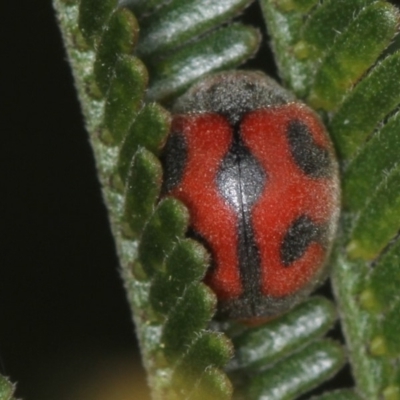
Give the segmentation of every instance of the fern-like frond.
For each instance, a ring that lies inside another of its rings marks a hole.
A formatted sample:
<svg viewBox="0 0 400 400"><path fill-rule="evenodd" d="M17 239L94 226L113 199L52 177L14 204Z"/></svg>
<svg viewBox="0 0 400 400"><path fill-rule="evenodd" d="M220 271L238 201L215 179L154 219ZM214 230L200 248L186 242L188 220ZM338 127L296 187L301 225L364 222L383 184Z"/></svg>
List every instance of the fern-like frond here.
<svg viewBox="0 0 400 400"><path fill-rule="evenodd" d="M400 101L400 54L395 46L385 52L397 34L400 22L398 9L386 1L357 0L328 0L321 2L294 0L279 2L260 0L272 38L282 78L297 94L321 112L334 141L341 165L343 206L340 234L333 262L333 285L339 305L351 363L356 382L356 391L365 399L396 398L400 392L400 374L397 361L400 338L397 333L400 323L398 304L399 295L395 288L399 278L399 246L398 233L400 226L400 189L398 159L400 152L400 127L398 120ZM335 392L320 398L340 398Z"/></svg>
<svg viewBox="0 0 400 400"><path fill-rule="evenodd" d="M229 399L233 388L223 369L232 354L232 345L225 335L209 330L209 323L215 312L217 298L202 281L209 262L209 255L199 243L185 238L189 217L186 208L177 200L170 198L160 199L162 170L158 155L168 133L171 119L168 111L155 101L171 100L206 73L239 65L256 52L261 36L256 29L238 23L221 27L249 4L249 0L226 0L217 4L210 0L194 1L173 0L167 3L158 1L68 1L54 0L55 5L78 87L104 193L122 265L122 273L133 313L154 399L199 399L210 398Z"/></svg>
<svg viewBox="0 0 400 400"><path fill-rule="evenodd" d="M284 316L265 325L248 330L234 337L235 355L228 367L233 381L238 383L239 396L244 399L292 399L318 385L338 371L343 365L345 361L345 355L339 344L327 339L321 339L332 326L336 319L336 312L332 303L323 298L312 297Z"/></svg>
<svg viewBox="0 0 400 400"><path fill-rule="evenodd" d="M13 396L14 392L14 385L9 382L6 378L1 375L0 376L0 400L16 400Z"/></svg>

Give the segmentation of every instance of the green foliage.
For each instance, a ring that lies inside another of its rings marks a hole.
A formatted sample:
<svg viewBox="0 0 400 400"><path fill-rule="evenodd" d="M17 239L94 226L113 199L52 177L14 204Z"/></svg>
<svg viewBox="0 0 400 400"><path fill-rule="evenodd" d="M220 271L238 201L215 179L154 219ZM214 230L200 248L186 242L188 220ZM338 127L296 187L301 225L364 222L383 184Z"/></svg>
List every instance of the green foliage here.
<svg viewBox="0 0 400 400"><path fill-rule="evenodd" d="M100 2L97 0L89 0L80 2L79 8L78 21L79 28L83 35L90 44L92 44L103 30L107 22L107 21L116 5L114 0L105 0ZM74 5L73 3L70 5Z"/></svg>
<svg viewBox="0 0 400 400"><path fill-rule="evenodd" d="M400 324L398 284L399 276L398 240L400 200L398 162L400 129L398 111L400 104L400 55L394 44L391 51L384 52L394 38L400 24L398 10L388 2L367 0L328 0L316 5L306 15L301 8L280 6L279 2L261 0L283 80L301 97L318 109L325 120L337 150L342 172L343 211L339 238L333 259L333 284L342 317L343 326L350 352L350 358L359 396L369 399L397 399L400 393L400 369L396 360L399 354L400 342L398 331ZM335 392L321 398L337 398ZM354 394L349 393L343 398L354 398ZM306 18L306 24L299 23Z"/></svg>
<svg viewBox="0 0 400 400"><path fill-rule="evenodd" d="M149 68L151 75L150 86L147 95L148 99L152 100L165 101L180 94L198 79L208 73L234 67L241 64L248 58L252 56L257 48L260 40L260 35L256 29L238 24L231 25L212 32L199 40L195 48L191 43L177 51L170 57L159 61L149 62Z"/></svg>
<svg viewBox="0 0 400 400"><path fill-rule="evenodd" d="M204 380L203 384L199 385L202 389L193 390L190 383L194 381L206 371L207 366L203 361L207 359L212 359L214 364L219 368L223 368L231 356L231 351L230 344L223 335L217 335L206 332L197 338L186 356L180 362L175 370L172 378L173 386L181 388L181 393L190 393L190 398L194 398L203 399L207 398L226 399L230 398L229 394L231 390L230 383L220 371L215 370L203 375L202 379ZM194 359L198 360L197 364L192 363Z"/></svg>
<svg viewBox="0 0 400 400"><path fill-rule="evenodd" d="M382 127L378 133L373 135L353 159L344 172L343 188L344 196L343 201L346 207L351 211L355 211L364 207L370 199L380 182L384 182L388 172L394 168L398 162L398 151L400 144L400 114L397 114L388 119L387 123Z"/></svg>
<svg viewBox="0 0 400 400"><path fill-rule="evenodd" d="M217 2L213 0L173 0L159 11L146 18L141 26L141 39L137 49L139 55L146 58L154 54L158 57L185 42L193 37L204 33L230 18L234 16L250 2L249 0L221 0Z"/></svg>
<svg viewBox="0 0 400 400"><path fill-rule="evenodd" d="M377 312L387 312L400 300L399 291L398 289L400 284L400 270L397 274L393 274L392 267L393 265L397 266L400 261L400 241L396 241L387 252L384 253L376 262L373 269L369 275L366 284L367 289L362 294L361 300L364 308Z"/></svg>
<svg viewBox="0 0 400 400"><path fill-rule="evenodd" d="M158 160L153 153L143 148L139 148L135 153L132 163L128 167L130 170L126 182L125 203L124 216L129 225L130 231L130 235L126 230L125 233L128 237L138 238L143 230L146 223L154 213L156 200L159 196L162 178L162 168Z"/></svg>
<svg viewBox="0 0 400 400"><path fill-rule="evenodd" d="M165 4L165 0L123 0L119 2L119 3L121 7L126 7L132 10L132 12L138 15L147 15L147 14L152 12L163 5L164 2Z"/></svg>
<svg viewBox="0 0 400 400"><path fill-rule="evenodd" d="M193 282L200 281L204 276L209 263L209 256L204 247L192 240L186 239L181 241L176 245L171 254L166 261L165 269L159 272L154 278L151 285L150 294L150 299L155 310L165 315L174 307L177 298L182 297L187 286Z"/></svg>
<svg viewBox="0 0 400 400"><path fill-rule="evenodd" d="M314 297L299 305L291 312L267 324L242 332L233 338L235 354L228 367L232 381L238 383L238 395L240 399L294 399L300 394L308 391L336 373L343 366L346 356L340 345L330 340L320 339L332 326L336 319L336 312L332 304L324 298Z"/></svg>
<svg viewBox="0 0 400 400"><path fill-rule="evenodd" d="M118 160L118 171L122 180L125 181L127 177L132 159L137 150L142 146L155 154L158 154L164 139L168 133L171 119L169 113L159 105L155 103L149 103L142 108L130 127L129 131L125 137L120 149Z"/></svg>
<svg viewBox="0 0 400 400"><path fill-rule="evenodd" d="M132 13L125 9L121 9L112 14L108 23L108 28L102 32L96 54L96 60L94 66L94 73L96 78L96 82L99 86L104 96L106 94L111 82L113 75L116 62L120 58L122 54L130 55L138 39L139 27L136 19Z"/></svg>
<svg viewBox="0 0 400 400"><path fill-rule="evenodd" d="M237 324L216 324L215 329L223 327L233 338L233 345L224 333L211 329L210 322L216 307L216 297L202 282L209 264L209 255L199 243L185 237L189 216L185 207L173 198L160 199L162 171L158 156L170 128L171 116L157 101L168 107L177 96L206 73L236 67L254 54L259 46L260 34L255 28L238 23L225 24L246 6L250 0L171 0L100 0L54 1L78 88L121 261L124 280L134 317L154 399L229 399L235 385L235 396L244 399L293 399L318 385L338 371L346 360L341 345L323 337L337 319L331 303L321 298L311 298L286 315L257 328L246 328ZM356 390L340 390L314 398L320 400L395 399L400 397L400 370L396 358L400 353L399 325L400 297L398 293L400 252L398 239L400 204L398 155L399 149L400 59L395 44L384 54L400 25L397 9L384 0L260 0L283 82L298 96L319 110L333 138L341 165L344 211L334 257L333 285L339 305L356 382ZM224 373L223 368L232 356L233 348L236 352Z"/></svg>
<svg viewBox="0 0 400 400"><path fill-rule="evenodd" d="M259 373L251 382L246 391L246 399L253 400L259 399L286 400L292 399L308 391L330 377L342 367L345 361L344 353L338 344L326 339L314 342L292 355L289 359L284 359L278 362L272 367Z"/></svg>
<svg viewBox="0 0 400 400"><path fill-rule="evenodd" d="M371 65L384 49L388 46L396 31L398 21L397 16L393 11L393 7L383 2L376 2L361 10L358 15L336 39L322 61L315 76L311 92L308 97L308 101L314 108L328 110L336 110L346 93Z"/></svg>
<svg viewBox="0 0 400 400"><path fill-rule="evenodd" d="M14 400L13 394L14 392L14 386L4 377L0 375L0 400Z"/></svg>
<svg viewBox="0 0 400 400"><path fill-rule="evenodd" d="M323 298L313 297L302 304L298 306L291 312L267 324L246 331L233 339L233 341L236 351L233 359L228 367L230 371L242 370L244 368L252 369L263 368L268 365L271 365L278 360L288 356L299 348L324 335L332 326L336 319L336 312L333 304Z"/></svg>
<svg viewBox="0 0 400 400"><path fill-rule="evenodd" d="M400 102L400 85L398 77L400 73L400 52L387 57L374 68L346 97L330 123L331 134L336 144L339 154L345 159L353 157L355 153L370 135L375 131L375 134L379 134L379 124L383 122L386 116L392 112Z"/></svg>
<svg viewBox="0 0 400 400"><path fill-rule="evenodd" d="M352 0L348 1L344 0L338 0L336 1L326 1L317 8L313 10L307 21L302 33L303 39L309 48L314 48L314 51L310 51L309 58L314 59L319 57L327 51L332 48L338 35L346 29L353 19L355 15L358 15L362 9L376 0ZM331 29L334 23L335 29Z"/></svg>
<svg viewBox="0 0 400 400"><path fill-rule="evenodd" d="M124 138L132 123L136 116L139 112L142 105L142 101L147 84L147 71L145 67L139 59L126 55L121 55L115 64L109 88L107 92L104 114L104 119L103 123L107 133L103 133L103 137L111 137L112 141L110 144L120 144ZM131 88L135 88L134 92Z"/></svg>
<svg viewBox="0 0 400 400"><path fill-rule="evenodd" d="M238 14L250 0L227 0L217 5L211 1L175 1L169 2L132 0L95 2L88 0L67 3L55 0L55 4L73 68L88 127L122 265L124 278L154 398L159 399L202 399L207 398L230 399L232 392L231 383L222 369L232 355L232 345L226 336L208 328L216 309L216 297L202 281L209 263L209 255L199 243L185 238L189 217L186 207L173 198L160 198L162 167L157 157L169 131L171 119L169 112L153 100L172 99L204 73L238 65L254 54L259 45L260 35L254 28L236 24L222 28L218 27ZM141 24L140 36L138 20Z"/></svg>
<svg viewBox="0 0 400 400"><path fill-rule="evenodd" d="M164 259L168 257L176 244L178 239L182 237L188 228L189 216L185 207L179 202L172 198L166 198L159 203L155 211L146 225L143 231L139 247L139 258L149 275L152 276L154 272L160 269Z"/></svg>
<svg viewBox="0 0 400 400"><path fill-rule="evenodd" d="M354 224L351 234L351 240L347 248L348 252L351 257L360 257L366 259L372 259L378 256L390 241L396 234L399 228L400 212L400 197L397 188L400 188L400 168L393 168L382 182L380 182L377 190L365 208L361 210Z"/></svg>
<svg viewBox="0 0 400 400"><path fill-rule="evenodd" d="M344 390L338 390L323 394L323 395L316 397L312 397L311 400L361 400L361 398L352 390L346 389L342 389Z"/></svg>

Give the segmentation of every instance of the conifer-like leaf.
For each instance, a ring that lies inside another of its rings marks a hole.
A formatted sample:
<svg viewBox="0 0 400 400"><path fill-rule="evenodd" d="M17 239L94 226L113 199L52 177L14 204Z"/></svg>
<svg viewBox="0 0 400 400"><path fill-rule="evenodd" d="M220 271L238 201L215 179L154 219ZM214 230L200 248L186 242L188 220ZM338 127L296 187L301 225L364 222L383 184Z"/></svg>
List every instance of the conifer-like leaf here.
<svg viewBox="0 0 400 400"><path fill-rule="evenodd" d="M320 396L316 397L313 397L309 400L361 400L361 398L355 391L347 389L342 389L344 390L338 390L330 392L328 392Z"/></svg>
<svg viewBox="0 0 400 400"><path fill-rule="evenodd" d="M139 55L146 58L157 53L158 57L183 43L195 36L202 34L213 28L219 23L224 22L246 6L251 0L242 0L238 1L226 0L221 0L217 2L213 0L172 0L166 6L161 9L161 12L157 12L145 19L141 27L141 39L137 50Z"/></svg>
<svg viewBox="0 0 400 400"><path fill-rule="evenodd" d="M333 259L333 284L338 303L356 385L356 392L347 391L328 393L318 398L322 399L339 398L391 399L397 398L400 392L400 373L397 360L400 343L398 332L400 322L398 284L400 273L398 232L400 227L400 194L398 178L398 156L400 152L399 97L400 54L394 45L391 51L384 52L394 39L400 26L399 11L387 1L355 0L328 0L321 2L307 2L308 8L306 12L302 0L280 1L260 0L283 81L302 98L320 111L335 144L341 167L343 207L340 232Z"/></svg>
<svg viewBox="0 0 400 400"><path fill-rule="evenodd" d="M333 304L323 298L317 297L312 297L285 315L260 327L246 330L233 338L235 355L227 367L233 382L237 383L239 399L295 399L298 395L307 392L335 374L345 363L345 353L338 343L325 339L321 339L332 327L336 319L336 312Z"/></svg>
<svg viewBox="0 0 400 400"><path fill-rule="evenodd" d="M247 6L250 0L225 0L217 4L209 0L174 1L108 0L82 0L70 1L54 0L82 104L121 261L123 277L132 309L145 365L149 374L149 381L154 399L230 399L232 394L232 386L223 368L232 356L232 346L229 339L222 333L212 331L209 326L216 309L216 296L202 281L209 263L209 255L200 243L185 238L189 220L187 209L174 198L161 196L162 169L158 156L169 132L171 118L167 109L154 101L173 99L193 82L207 73L241 64L258 49L260 38L258 30L239 23L221 27Z"/></svg>
<svg viewBox="0 0 400 400"><path fill-rule="evenodd" d="M225 69L241 64L252 55L255 48L257 48L260 38L258 31L253 28L238 24L234 24L210 33L199 40L195 48L190 44L180 49L172 56L166 59L149 63L150 72L152 77L147 95L150 100L169 100L178 94L180 94L198 79L208 73Z"/></svg>
<svg viewBox="0 0 400 400"><path fill-rule="evenodd" d="M14 385L11 384L6 378L1 375L0 376L0 400L16 400L13 396L14 390Z"/></svg>
<svg viewBox="0 0 400 400"><path fill-rule="evenodd" d="M336 312L332 303L323 298L313 297L297 307L291 312L281 318L256 328L248 330L234 338L233 342L236 350L234 357L229 364L228 369L233 372L244 368L253 369L263 368L289 355L297 349L324 335L332 326L336 319Z"/></svg>
<svg viewBox="0 0 400 400"><path fill-rule="evenodd" d="M302 394L308 391L333 375L344 364L345 360L344 353L338 344L326 339L312 343L293 354L288 359L284 359L278 362L272 367L266 370L261 371L251 382L246 390L246 398L250 400L263 399L280 400L293 399Z"/></svg>

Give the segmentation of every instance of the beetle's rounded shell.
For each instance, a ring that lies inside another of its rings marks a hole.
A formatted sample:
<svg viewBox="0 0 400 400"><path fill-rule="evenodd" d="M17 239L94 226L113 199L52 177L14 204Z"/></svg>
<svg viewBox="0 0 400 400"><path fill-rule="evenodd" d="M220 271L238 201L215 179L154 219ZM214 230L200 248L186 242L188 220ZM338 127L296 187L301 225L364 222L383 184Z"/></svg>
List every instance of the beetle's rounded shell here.
<svg viewBox="0 0 400 400"><path fill-rule="evenodd" d="M163 193L178 198L188 207L191 217L191 228L188 234L204 243L212 255L212 263L205 280L218 296L220 313L231 318L246 319L275 316L287 310L307 295L325 278L327 271L326 261L336 229L339 210L338 168L331 142L318 116L270 78L259 72L234 71L217 74L202 80L176 102L171 133L165 146L162 157L164 172Z"/></svg>

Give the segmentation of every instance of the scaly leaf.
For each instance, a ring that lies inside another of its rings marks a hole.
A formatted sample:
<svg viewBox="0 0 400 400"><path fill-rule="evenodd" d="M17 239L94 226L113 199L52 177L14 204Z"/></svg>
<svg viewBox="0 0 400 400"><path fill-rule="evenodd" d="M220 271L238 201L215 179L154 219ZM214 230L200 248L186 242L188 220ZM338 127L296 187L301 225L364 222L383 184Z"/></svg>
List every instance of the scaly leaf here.
<svg viewBox="0 0 400 400"><path fill-rule="evenodd" d="M325 299L315 297L308 300L283 317L262 326L249 330L235 338L233 342L236 349L235 355L228 367L230 371L240 370L244 368L249 368L264 367L282 358L286 357L302 346L324 335L332 326L336 319L336 314L333 305Z"/></svg>
<svg viewBox="0 0 400 400"><path fill-rule="evenodd" d="M382 2L376 2L363 9L355 19L350 22L346 30L338 36L319 68L314 80L308 102L316 109L332 110L337 108L346 93L370 66L389 44L396 32L398 20L393 6Z"/></svg>
<svg viewBox="0 0 400 400"><path fill-rule="evenodd" d="M14 387L6 378L1 375L0 376L0 400L16 400L13 396L14 392Z"/></svg>
<svg viewBox="0 0 400 400"><path fill-rule="evenodd" d="M174 55L164 60L149 65L151 76L150 87L147 95L149 100L167 101L179 94L180 94L198 79L208 73L238 66L254 54L257 49L260 38L258 31L250 27L244 26L240 24L235 24L211 33L200 39L195 48L190 44L176 52Z"/></svg>
<svg viewBox="0 0 400 400"><path fill-rule="evenodd" d="M320 396L316 397L313 397L309 400L361 400L361 399L358 394L356 394L353 390L349 390L343 389L344 390L339 390L331 392L328 392Z"/></svg>
<svg viewBox="0 0 400 400"><path fill-rule="evenodd" d="M344 353L339 345L333 343L328 340L322 340L310 344L288 359L284 359L271 368L259 373L252 381L249 387L246 391L250 400L259 400L263 399L274 400L281 400L294 399L299 395L308 391L328 378L338 371L343 365L345 361Z"/></svg>
<svg viewBox="0 0 400 400"><path fill-rule="evenodd" d="M400 214L400 197L398 188L400 187L400 166L397 166L388 173L386 179L379 185L378 189L370 201L363 210L361 210L351 233L351 240L347 247L348 254L352 257L360 257L366 259L372 259L378 256L387 244L396 234L399 228Z"/></svg>
<svg viewBox="0 0 400 400"><path fill-rule="evenodd" d="M222 368L231 355L231 344L224 334L207 330L215 309L216 297L202 282L209 260L208 254L201 245L184 237L188 222L187 208L173 198L159 198L162 173L158 156L170 128L171 117L165 108L146 99L173 98L188 85L206 73L240 64L256 51L261 36L252 28L239 24L224 28L220 27L244 8L250 0L225 0L223 12L211 1L172 1L112 0L69 2L54 0L86 120L121 262L123 276L132 310L154 399L180 399L185 392L190 399L216 398L227 399L231 397L232 387ZM203 68L193 68L196 60L202 60ZM193 71L184 70L184 63L189 63ZM150 69L150 89L146 88ZM183 79L177 79L177 74L182 74ZM139 36L139 24L142 28Z"/></svg>
<svg viewBox="0 0 400 400"><path fill-rule="evenodd" d="M301 97L320 110L334 141L343 173L342 182L344 206L341 222L340 236L333 257L333 284L339 307L356 385L356 391L363 399L396 399L400 392L400 375L396 360L400 348L398 302L395 286L399 278L398 240L400 195L398 177L398 155L400 151L398 116L399 98L400 54L394 45L387 49L397 33L400 23L398 10L386 1L356 0L326 0L305 12L296 1L275 2L268 0L260 0L276 54L281 75L286 83ZM320 398L341 398L334 392ZM344 398L354 398L354 392L346 393Z"/></svg>
<svg viewBox="0 0 400 400"><path fill-rule="evenodd" d="M158 56L169 51L180 44L189 40L194 36L203 34L217 25L224 22L234 16L244 8L252 0L221 0L217 2L213 0L173 0L164 7L151 15L143 21L141 33L141 39L137 51L141 57L147 57L156 53Z"/></svg>
<svg viewBox="0 0 400 400"><path fill-rule="evenodd" d="M139 29L137 21L133 14L125 9L115 11L108 22L108 29L103 31L96 53L96 60L94 66L94 71L96 80L104 96L106 94L111 82L114 71L115 65L119 57L124 54L129 55L132 53L138 38Z"/></svg>
<svg viewBox="0 0 400 400"><path fill-rule="evenodd" d="M340 156L346 159L352 157L369 136L373 133L374 129L379 128L379 124L383 122L384 118L392 112L400 102L400 83L398 77L400 73L400 51L390 56L389 56L375 67L346 97L338 110L332 118L329 124L330 131Z"/></svg>

